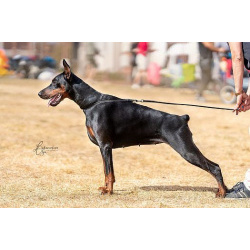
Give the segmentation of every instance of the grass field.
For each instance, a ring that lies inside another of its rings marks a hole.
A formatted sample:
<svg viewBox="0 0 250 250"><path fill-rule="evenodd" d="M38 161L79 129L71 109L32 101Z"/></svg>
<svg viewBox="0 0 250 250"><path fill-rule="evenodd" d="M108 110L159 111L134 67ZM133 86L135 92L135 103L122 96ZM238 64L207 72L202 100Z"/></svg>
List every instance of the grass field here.
<svg viewBox="0 0 250 250"><path fill-rule="evenodd" d="M250 207L250 200L237 200L215 199L215 192L218 184L210 175L185 161L167 145L133 147L113 150L116 180L113 196L101 196L97 188L104 183L102 160L98 147L91 143L88 138L85 125L85 116L76 104L69 100L65 100L55 108L47 108L47 102L38 97L37 93L49 83L40 81L7 79L3 78L0 82L0 129L1 133L0 146L0 207ZM194 136L194 141L206 157L218 163L221 167L226 185L230 187L243 179L246 171L250 166L249 154L250 150L250 136L248 130L250 123L250 112L236 116L229 111L209 110L177 106L167 106L154 104L149 107L180 115L189 114L191 118L189 124ZM100 82L92 86L102 92L116 95L125 98L150 99L177 102L195 103L193 91L186 89L177 90L165 88L157 88L133 90L128 85ZM53 151L41 156L35 154L34 150L39 141L43 141L45 146L59 147L57 151ZM223 106L218 97L214 95L208 95L208 105Z"/></svg>

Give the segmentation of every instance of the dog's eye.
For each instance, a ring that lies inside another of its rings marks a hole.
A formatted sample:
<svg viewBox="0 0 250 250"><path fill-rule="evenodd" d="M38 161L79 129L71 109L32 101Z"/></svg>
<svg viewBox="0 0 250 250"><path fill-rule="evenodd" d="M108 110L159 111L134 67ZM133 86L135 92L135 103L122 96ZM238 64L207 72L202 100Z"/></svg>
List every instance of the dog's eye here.
<svg viewBox="0 0 250 250"><path fill-rule="evenodd" d="M53 81L53 86L56 88L60 88L61 87L60 83L54 82Z"/></svg>

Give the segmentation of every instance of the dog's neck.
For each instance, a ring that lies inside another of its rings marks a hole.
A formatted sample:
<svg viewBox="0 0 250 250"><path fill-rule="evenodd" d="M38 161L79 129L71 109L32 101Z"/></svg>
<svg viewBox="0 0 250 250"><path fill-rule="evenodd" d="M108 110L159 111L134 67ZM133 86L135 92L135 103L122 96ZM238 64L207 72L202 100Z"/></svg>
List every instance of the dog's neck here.
<svg viewBox="0 0 250 250"><path fill-rule="evenodd" d="M99 100L102 95L102 94L97 91L91 87L89 85L79 78L77 76L73 75L73 80L72 78L73 85L72 92L71 90L70 96L73 101L78 104L81 109L84 110L90 107Z"/></svg>

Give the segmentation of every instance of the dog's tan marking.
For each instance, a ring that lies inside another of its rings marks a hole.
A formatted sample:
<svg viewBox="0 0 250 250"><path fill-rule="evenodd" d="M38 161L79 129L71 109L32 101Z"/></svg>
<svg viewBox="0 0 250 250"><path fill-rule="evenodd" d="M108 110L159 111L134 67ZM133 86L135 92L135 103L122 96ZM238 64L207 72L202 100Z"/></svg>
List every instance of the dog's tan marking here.
<svg viewBox="0 0 250 250"><path fill-rule="evenodd" d="M219 198L224 198L226 194L226 188L224 187L218 182L218 192L216 193L216 197Z"/></svg>
<svg viewBox="0 0 250 250"><path fill-rule="evenodd" d="M59 88L49 91L51 90L47 89L45 90L45 94L50 98L51 98L56 95L59 94L63 95L62 96L62 100L66 98L72 99L69 96L68 92L66 90L64 85L61 85L61 88Z"/></svg>
<svg viewBox="0 0 250 250"><path fill-rule="evenodd" d="M94 139L96 139L92 128L88 126L87 125L87 130L89 135Z"/></svg>

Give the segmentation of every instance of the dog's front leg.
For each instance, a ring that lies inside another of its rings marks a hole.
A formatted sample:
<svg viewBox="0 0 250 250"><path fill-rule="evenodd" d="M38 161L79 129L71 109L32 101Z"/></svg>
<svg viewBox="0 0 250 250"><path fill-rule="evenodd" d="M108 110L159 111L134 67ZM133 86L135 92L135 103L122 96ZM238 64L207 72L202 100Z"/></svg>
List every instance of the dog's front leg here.
<svg viewBox="0 0 250 250"><path fill-rule="evenodd" d="M104 145L99 147L102 155L104 168L105 180L105 185L104 187L100 187L99 190L101 190L101 194L106 194L107 192L110 196L113 192L113 184L115 181L114 171L113 166L112 153L112 149L111 145Z"/></svg>

